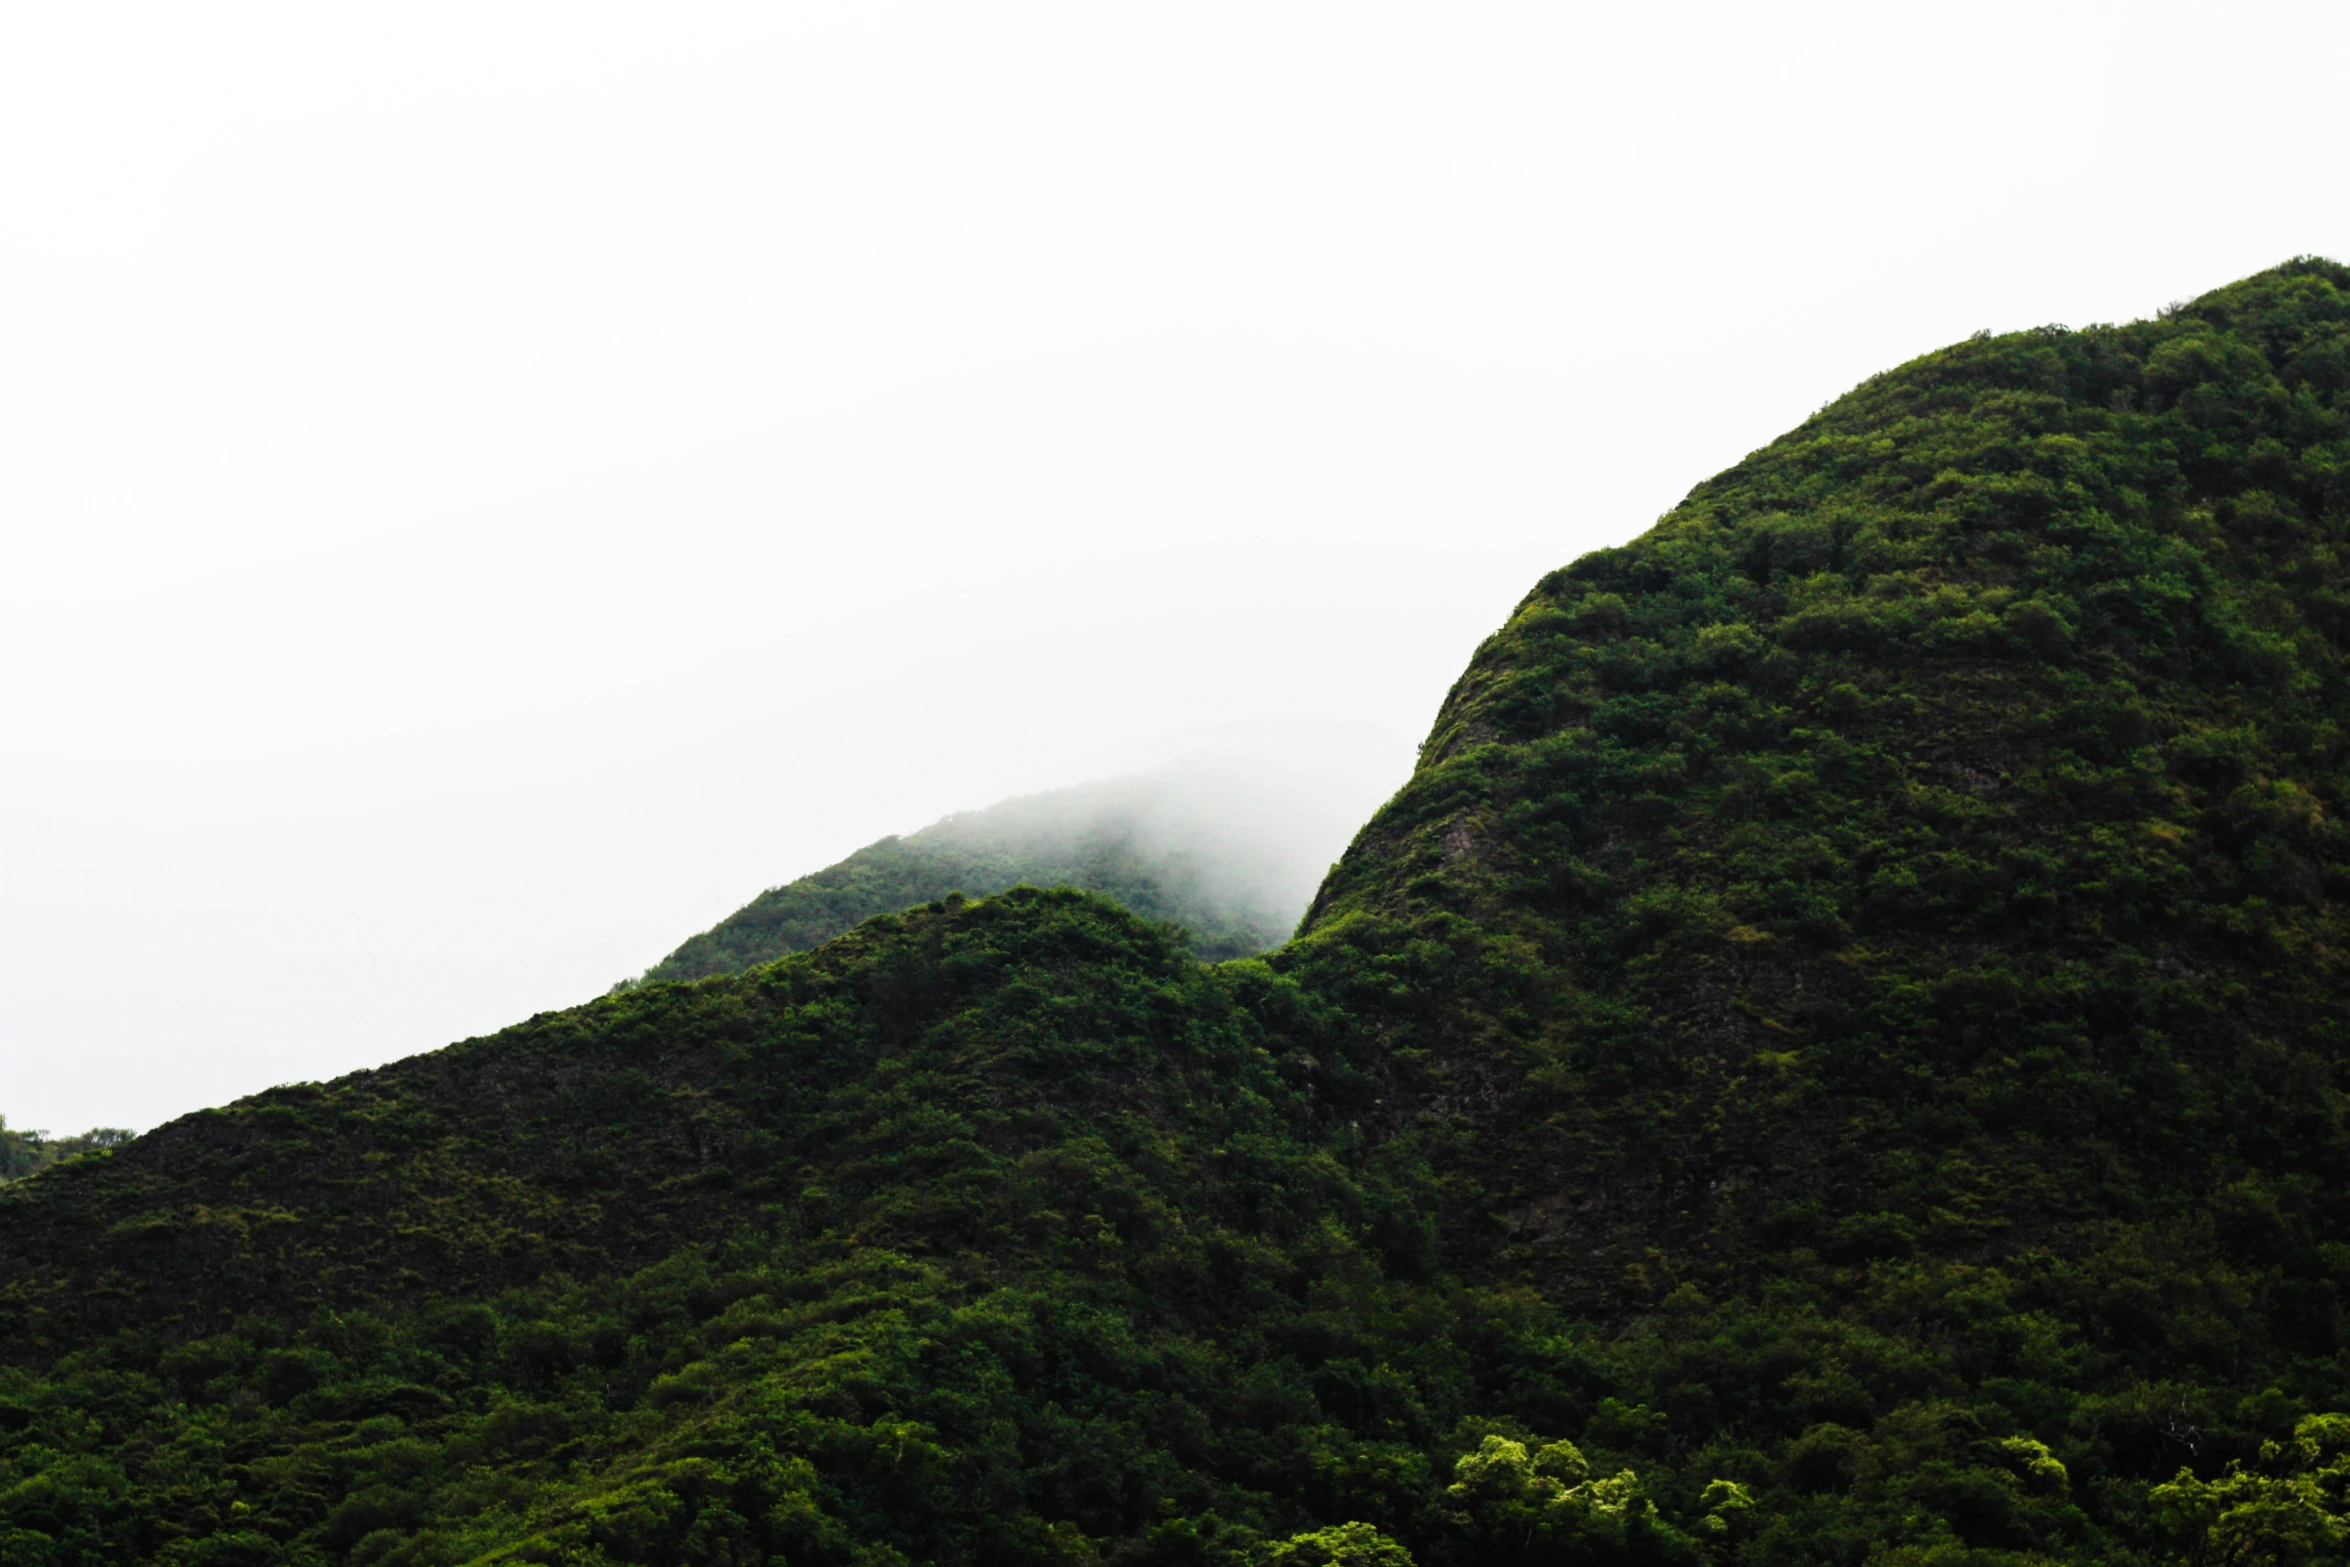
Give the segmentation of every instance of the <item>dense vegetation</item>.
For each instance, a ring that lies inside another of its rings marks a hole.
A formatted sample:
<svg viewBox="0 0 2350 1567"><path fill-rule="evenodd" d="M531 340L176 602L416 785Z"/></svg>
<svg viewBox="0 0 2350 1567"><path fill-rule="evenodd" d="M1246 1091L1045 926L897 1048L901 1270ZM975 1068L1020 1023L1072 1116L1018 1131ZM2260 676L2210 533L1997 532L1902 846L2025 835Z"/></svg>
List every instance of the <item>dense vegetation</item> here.
<svg viewBox="0 0 2350 1567"><path fill-rule="evenodd" d="M1072 887L1106 895L1137 914L1186 929L1195 954L1211 961L1257 954L1283 941L1295 923L1304 892L1294 904L1242 859L1250 846L1223 834L1169 821L1167 794L1177 785L1149 775L1010 800L984 810L958 813L908 836L884 838L819 871L765 892L706 932L694 936L642 976L640 982L692 979L742 971L790 953L812 949L874 916L939 900L952 892L981 897L1017 886Z"/></svg>
<svg viewBox="0 0 2350 1567"><path fill-rule="evenodd" d="M0 1192L0 1562L1163 1563L1937 1563L2342 1560L2350 1535L2350 1149L2343 1012L2350 736L2350 268L2304 260L2137 325L1975 339L1876 378L1693 495L1645 537L1548 577L1471 662L1402 793L1364 829L1293 941L1262 958L1204 965L1166 928L1076 890L940 900L743 974L655 984L339 1083L275 1090Z"/></svg>
<svg viewBox="0 0 2350 1567"><path fill-rule="evenodd" d="M94 1128L80 1135L53 1136L42 1130L10 1130L4 1116L0 1116L0 1183L16 1180L56 1163L89 1152L113 1147L130 1140L133 1134L125 1128Z"/></svg>

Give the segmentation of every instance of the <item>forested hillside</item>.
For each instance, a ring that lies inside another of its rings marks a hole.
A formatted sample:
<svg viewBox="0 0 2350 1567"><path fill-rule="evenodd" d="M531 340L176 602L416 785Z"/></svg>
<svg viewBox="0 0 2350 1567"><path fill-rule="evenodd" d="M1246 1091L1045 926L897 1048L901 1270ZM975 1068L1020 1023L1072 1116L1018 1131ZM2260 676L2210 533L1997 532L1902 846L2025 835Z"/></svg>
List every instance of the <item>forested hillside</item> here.
<svg viewBox="0 0 2350 1567"><path fill-rule="evenodd" d="M1076 888L1109 896L1132 912L1186 929L1195 954L1210 961L1259 953L1287 938L1320 870L1283 851L1302 825L1234 777L1178 768L1009 800L989 808L955 814L907 836L885 838L824 869L767 891L711 929L690 939L641 977L647 981L690 979L735 972L822 944L876 914L899 911L955 893L979 897L1022 885Z"/></svg>
<svg viewBox="0 0 2350 1567"><path fill-rule="evenodd" d="M0 1563L1283 1563L2272 1563L2344 1559L2350 1535L2350 1161L2343 810L2350 785L2350 268L2305 259L2138 324L1976 338L1879 376L1705 485L1641 539L1554 572L1471 659L1404 790L1362 830L1293 940L1259 958L1204 964L1164 927L1073 889L936 900L747 972L639 988L372 1073L243 1100L0 1190Z"/></svg>

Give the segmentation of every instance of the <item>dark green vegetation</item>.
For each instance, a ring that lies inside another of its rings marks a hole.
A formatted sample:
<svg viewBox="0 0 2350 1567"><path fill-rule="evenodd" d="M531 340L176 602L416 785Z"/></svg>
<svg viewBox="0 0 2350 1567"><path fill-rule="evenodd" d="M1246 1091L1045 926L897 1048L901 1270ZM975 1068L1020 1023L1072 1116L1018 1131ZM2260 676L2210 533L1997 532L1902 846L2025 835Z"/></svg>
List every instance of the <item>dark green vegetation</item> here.
<svg viewBox="0 0 2350 1567"><path fill-rule="evenodd" d="M0 1116L0 1183L16 1180L56 1163L89 1152L110 1148L131 1140L132 1132L116 1128L95 1128L81 1135L57 1137L38 1130L10 1130L4 1116Z"/></svg>
<svg viewBox="0 0 2350 1567"><path fill-rule="evenodd" d="M2350 1458L2350 1200L2342 812L2350 789L2350 268L2306 260L2139 325L1976 339L1878 377L1697 492L1646 536L1544 580L1454 688L1410 785L1362 832L1294 941L1263 958L1203 966L1165 929L1073 890L939 901L745 974L640 989L371 1074L257 1097L12 1185L0 1210L0 1562L585 1562L1937 1563L2342 1560Z"/></svg>
<svg viewBox="0 0 2350 1567"><path fill-rule="evenodd" d="M1292 901L1259 868L1244 862L1252 845L1170 810L1179 781L1149 776L1025 797L950 817L905 837L887 837L818 872L769 890L712 928L690 939L641 977L643 982L692 979L737 972L820 945L872 917L938 900L952 892L981 897L1021 885L1068 886L1105 895L1146 918L1184 927L1196 955L1211 961L1260 953L1286 938L1307 892Z"/></svg>

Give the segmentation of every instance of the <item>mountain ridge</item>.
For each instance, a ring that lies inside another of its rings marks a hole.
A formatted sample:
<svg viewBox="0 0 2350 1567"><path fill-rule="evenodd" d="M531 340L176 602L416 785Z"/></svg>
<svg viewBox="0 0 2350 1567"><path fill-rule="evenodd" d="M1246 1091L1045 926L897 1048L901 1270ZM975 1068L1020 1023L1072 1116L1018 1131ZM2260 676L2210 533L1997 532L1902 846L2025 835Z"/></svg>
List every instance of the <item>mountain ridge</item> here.
<svg viewBox="0 0 2350 1567"><path fill-rule="evenodd" d="M303 1562L1583 1562L1982 1564L2328 1559L2350 1535L2350 1333L2350 1044L2342 1018L2350 758L2350 268L2304 257L2143 323L1970 340L1887 371L1713 479L1638 540L1550 573L1470 659L1408 780L1334 866L1294 939L1262 957L1200 965L1161 927L1074 890L939 900L742 974L644 987L371 1074L259 1096L0 1190L0 1547L25 1561Z"/></svg>
<svg viewBox="0 0 2350 1567"><path fill-rule="evenodd" d="M1143 917L1186 928L1196 953L1209 961L1257 954L1285 940L1311 892L1292 841L1307 835L1308 823L1265 785L1265 761L1209 756L1143 773L1027 795L947 816L913 833L885 837L818 871L766 891L647 970L640 981L679 980L737 971L819 945L873 916L932 902L952 893L983 897L1018 885L1069 886L1106 895Z"/></svg>

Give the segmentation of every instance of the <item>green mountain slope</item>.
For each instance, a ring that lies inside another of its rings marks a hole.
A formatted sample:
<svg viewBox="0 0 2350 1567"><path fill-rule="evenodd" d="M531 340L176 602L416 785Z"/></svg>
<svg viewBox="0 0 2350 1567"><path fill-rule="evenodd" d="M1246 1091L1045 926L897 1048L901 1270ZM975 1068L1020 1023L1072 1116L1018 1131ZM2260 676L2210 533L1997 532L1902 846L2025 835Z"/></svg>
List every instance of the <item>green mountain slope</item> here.
<svg viewBox="0 0 2350 1567"><path fill-rule="evenodd" d="M881 839L832 866L767 891L709 930L690 939L642 976L645 981L682 980L738 971L820 945L874 916L938 900L952 892L981 897L1021 885L1074 887L1110 897L1137 914L1185 927L1197 955L1212 961L1260 953L1285 939L1310 893L1313 868L1291 865L1251 812L1265 809L1237 779L1177 769L1009 800L983 810L955 814L910 835Z"/></svg>
<svg viewBox="0 0 2350 1567"><path fill-rule="evenodd" d="M1483 973L1453 979L1440 1070L1476 1077L1481 1202L1513 1215L1512 1242L1555 1290L1612 1301L1628 1267L1661 1245L1678 1268L1746 1267L1760 1233L1833 1251L1838 1224L1862 1226L1870 1249L1989 1257L2043 1244L2091 1245L2107 1224L2170 1212L2208 1226L2220 1197L2272 1217L2271 1240L2333 1229L2344 1163L2332 1095L2344 1040L2343 799L2350 356L2337 268L2312 263L2226 290L2160 323L1969 342L1874 380L1694 494L1647 536L1546 578L1454 687L1408 789L1366 829L1320 895L1308 932L1467 933L1527 976L1513 1008ZM2330 1343L2331 1314L2319 1311L2306 1342Z"/></svg>
<svg viewBox="0 0 2350 1567"><path fill-rule="evenodd" d="M1162 928L1076 890L939 901L743 974L645 987L366 1075L259 1096L0 1190L0 1561L21 1562L1382 1562L2275 1562L2341 1559L2350 1408L2350 1147L2343 1098L2350 507L2350 268L2305 260L2138 325L1973 340L1878 377L1695 493L1645 537L1548 577L1476 656L1445 704L1411 783L1363 829L1292 942L1261 959L1202 965Z"/></svg>

